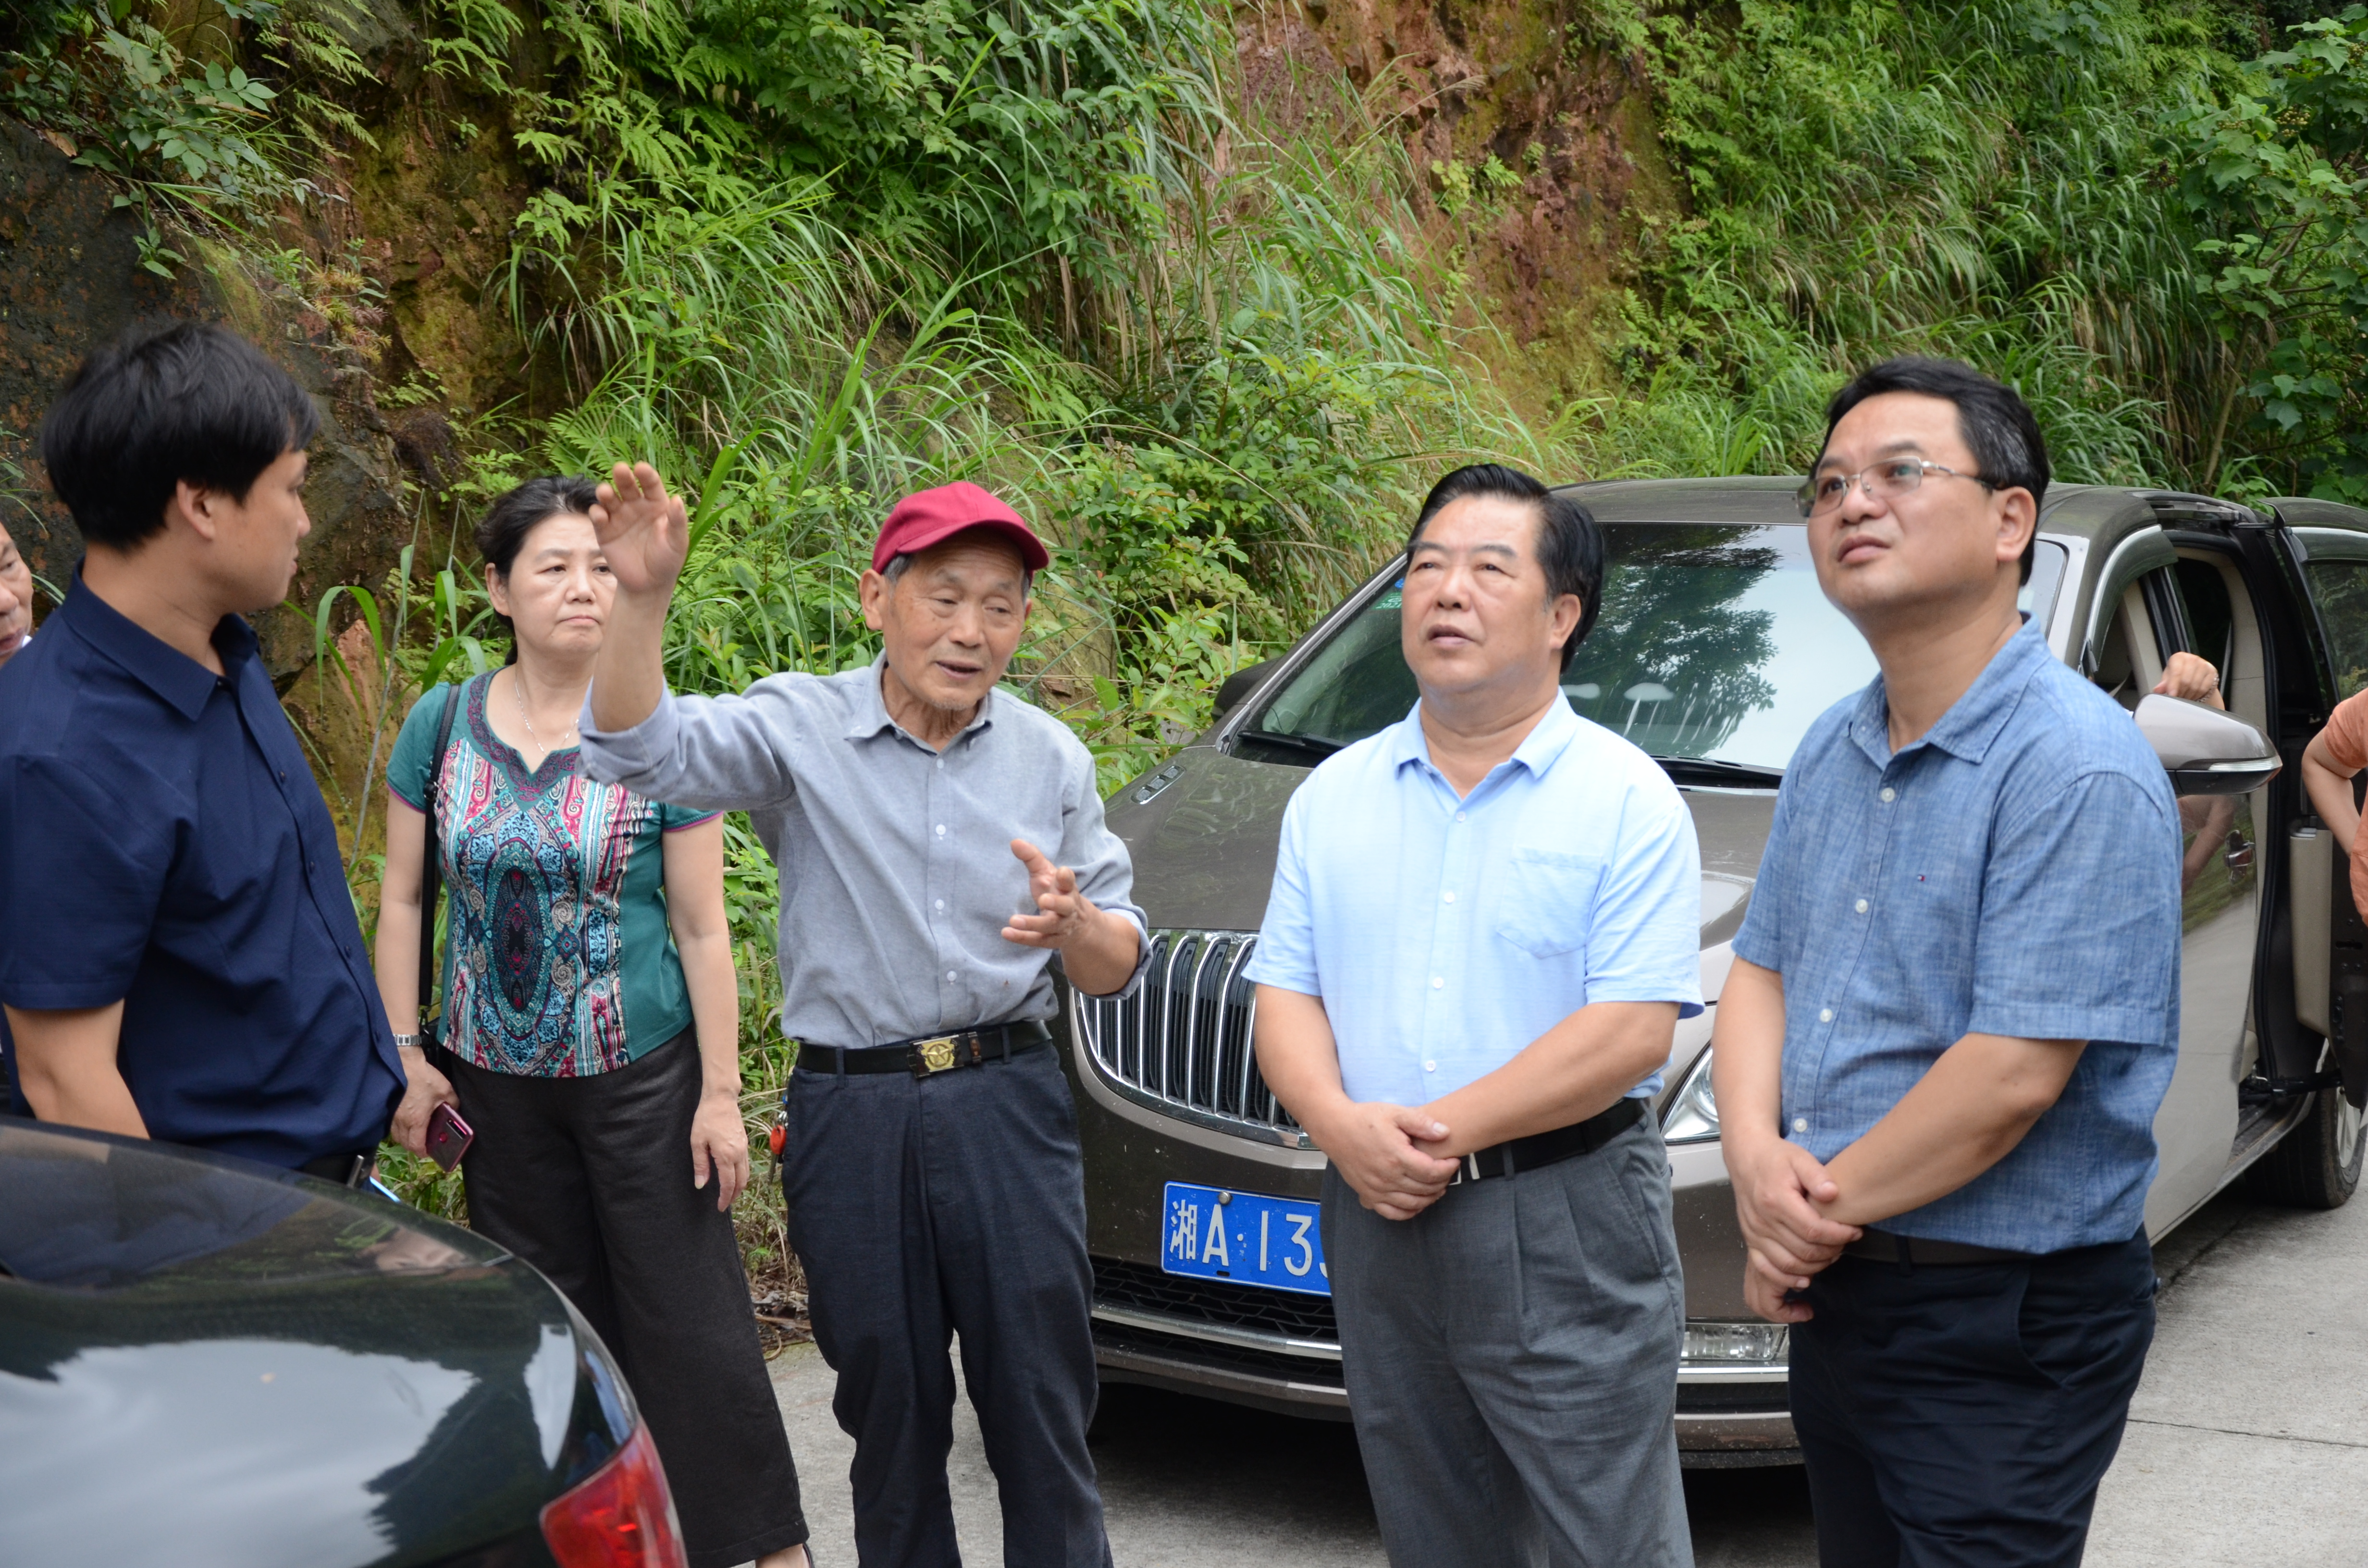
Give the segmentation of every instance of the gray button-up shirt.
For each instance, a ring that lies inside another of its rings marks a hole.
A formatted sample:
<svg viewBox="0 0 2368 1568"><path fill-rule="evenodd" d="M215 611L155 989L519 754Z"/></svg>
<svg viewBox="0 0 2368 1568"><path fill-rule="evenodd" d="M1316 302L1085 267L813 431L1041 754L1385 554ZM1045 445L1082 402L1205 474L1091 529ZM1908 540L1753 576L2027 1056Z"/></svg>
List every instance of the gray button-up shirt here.
<svg viewBox="0 0 2368 1568"><path fill-rule="evenodd" d="M1058 1006L1045 951L1008 941L999 934L1010 915L1036 912L1026 872L1008 845L1022 837L1076 873L1080 891L1097 905L1145 926L1131 897L1132 866L1124 845L1106 827L1090 753L1060 722L998 688L941 753L900 729L885 711L878 664L825 677L793 673L763 678L740 697L666 696L648 720L622 733L596 730L588 700L580 721L584 771L654 800L703 809L745 810L780 869L783 1032L800 1041L860 1048L1020 1019L1051 1019Z"/></svg>

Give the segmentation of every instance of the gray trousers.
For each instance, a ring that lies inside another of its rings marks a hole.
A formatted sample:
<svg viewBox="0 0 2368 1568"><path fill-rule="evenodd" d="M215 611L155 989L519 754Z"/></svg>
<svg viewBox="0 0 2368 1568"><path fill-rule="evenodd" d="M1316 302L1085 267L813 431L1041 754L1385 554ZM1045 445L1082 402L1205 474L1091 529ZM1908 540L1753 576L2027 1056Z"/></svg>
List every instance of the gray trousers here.
<svg viewBox="0 0 2368 1568"><path fill-rule="evenodd" d="M1110 1559L1087 1434L1098 1396L1081 1164L1072 1097L1054 1050L1042 1047L1011 1060L918 1079L902 1074L845 1076L797 1068L788 1092L784 1179L791 1243L805 1268L815 1342L837 1377L833 1413L858 1445L851 1469L857 1545L862 1568L955 1568L959 1562L947 1472L955 1389L949 1343L959 1333L963 1377L998 1488L1008 1568L1108 1568Z"/></svg>
<svg viewBox="0 0 2368 1568"><path fill-rule="evenodd" d="M1671 1217L1668 1165L1657 1129L1648 1118L1598 1152L1510 1177L1461 1183L1413 1221L1393 1221L1366 1210L1336 1171L1326 1174L1322 1226L1354 1422L1388 1557L1402 1568L1692 1568L1675 1437L1675 1388L1683 1335L1683 1292Z"/></svg>

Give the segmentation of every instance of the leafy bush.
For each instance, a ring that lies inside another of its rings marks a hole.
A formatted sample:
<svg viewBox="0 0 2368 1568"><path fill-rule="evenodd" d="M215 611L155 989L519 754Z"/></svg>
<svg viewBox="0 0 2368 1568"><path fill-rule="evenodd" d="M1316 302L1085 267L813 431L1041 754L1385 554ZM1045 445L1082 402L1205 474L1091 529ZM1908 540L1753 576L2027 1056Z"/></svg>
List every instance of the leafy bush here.
<svg viewBox="0 0 2368 1568"><path fill-rule="evenodd" d="M2240 396L2259 409L2249 423L2258 462L2293 470L2314 494L2357 503L2368 502L2368 7L2356 5L2294 28L2294 46L2253 60L2225 100L2193 105L2178 128L2195 155L2183 170L2179 190L2189 212L2211 236L2196 247L2210 267L2204 297L2221 343L2248 349L2225 384L2214 439Z"/></svg>
<svg viewBox="0 0 2368 1568"><path fill-rule="evenodd" d="M2157 106L2209 97L2235 65L2217 45L2235 18L2203 0L2146 6L2136 0L1968 0L1931 6L1877 0L1746 0L1731 25L1713 17L1655 17L1649 61L1665 97L1663 135L1688 179L1694 212L1653 242L1654 299L1631 312L1625 353L1648 402L1746 422L1756 438L1730 455L1767 472L1804 466L1822 432L1821 400L1849 369L1900 350L1957 354L2021 385L2041 416L2064 478L2142 483L2184 473L2207 486L2228 458L2211 437L2230 373L2202 307L2192 233L2169 194L2180 145L2167 134Z"/></svg>

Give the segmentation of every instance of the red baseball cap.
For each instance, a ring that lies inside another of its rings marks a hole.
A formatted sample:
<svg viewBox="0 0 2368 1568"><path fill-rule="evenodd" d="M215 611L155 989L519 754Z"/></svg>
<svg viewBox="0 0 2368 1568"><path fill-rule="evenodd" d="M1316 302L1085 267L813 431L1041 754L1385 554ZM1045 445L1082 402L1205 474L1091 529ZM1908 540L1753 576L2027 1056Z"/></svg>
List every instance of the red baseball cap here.
<svg viewBox="0 0 2368 1568"><path fill-rule="evenodd" d="M1011 541L1019 550L1024 565L1030 572L1042 571L1050 562L1048 551L1026 522L1010 507L980 486L968 482L958 482L905 496L891 510L877 537L872 558L872 569L882 572L895 556L918 552L974 527L991 529Z"/></svg>

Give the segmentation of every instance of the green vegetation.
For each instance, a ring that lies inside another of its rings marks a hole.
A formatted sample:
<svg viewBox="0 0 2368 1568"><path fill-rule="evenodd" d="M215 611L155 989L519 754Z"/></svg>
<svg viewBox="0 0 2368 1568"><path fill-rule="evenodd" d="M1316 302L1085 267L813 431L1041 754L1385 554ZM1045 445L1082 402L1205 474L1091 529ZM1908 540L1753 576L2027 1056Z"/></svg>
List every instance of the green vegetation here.
<svg viewBox="0 0 2368 1568"><path fill-rule="evenodd" d="M1619 351L1631 384L1647 392L1621 433L1646 448L1668 442L1671 424L1716 432L1717 455L1694 439L1689 458L1724 455L1770 472L1798 468L1816 449L1820 397L1846 368L1901 349L1959 355L2017 384L2040 414L2063 478L2167 483L2236 494L2363 494L2357 441L2362 257L2362 9L2301 25L2296 50L2261 50L2286 18L2207 0L1988 0L1909 6L1873 0L1745 1L1732 28L1661 16L1638 24L1663 97L1663 134L1689 179L1693 212L1647 241L1649 288L1632 302Z"/></svg>
<svg viewBox="0 0 2368 1568"><path fill-rule="evenodd" d="M1758 0L1691 12L1640 0L1484 0L1554 15L1573 58L1613 56L1647 87L1679 208L1640 207L1603 232L1612 284L1567 305L1595 326L1555 403L1517 407L1490 371L1520 359L1468 278L1469 244L1522 196L1538 149L1474 145L1424 163L1341 82L1302 83L1314 117L1282 131L1240 100L1227 16L1190 0L39 0L0 19L0 106L118 183L164 273L225 253L326 300L369 292L358 258L297 237L385 128L370 107L388 91L374 49L402 51L455 146L492 148L521 181L490 290L529 357L502 405L450 410L466 458L393 580L318 606L323 636L362 609L398 694L500 657L461 540L472 510L518 476L645 454L695 494L697 537L666 656L679 688L730 690L775 669L843 669L874 652L853 602L871 530L895 494L965 476L1009 494L1059 544L1017 681L1087 740L1113 787L1199 729L1225 674L1281 646L1392 547L1421 486L1450 461L1497 455L1562 477L1797 471L1815 450L1824 400L1851 367L1901 349L1958 354L2017 383L2041 413L2063 477L2367 498L2368 9L2325 17L2273 0ZM790 1058L770 1027L772 895L763 852L735 827L731 867L755 1112ZM388 408L437 401L439 366L416 362L380 393ZM387 44L391 10L416 36Z"/></svg>

